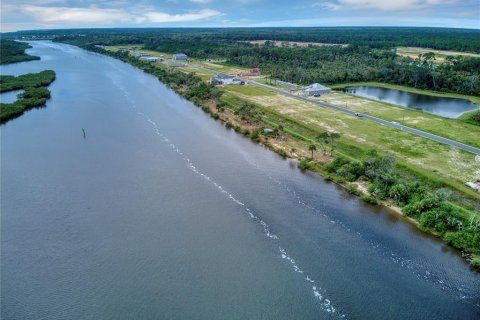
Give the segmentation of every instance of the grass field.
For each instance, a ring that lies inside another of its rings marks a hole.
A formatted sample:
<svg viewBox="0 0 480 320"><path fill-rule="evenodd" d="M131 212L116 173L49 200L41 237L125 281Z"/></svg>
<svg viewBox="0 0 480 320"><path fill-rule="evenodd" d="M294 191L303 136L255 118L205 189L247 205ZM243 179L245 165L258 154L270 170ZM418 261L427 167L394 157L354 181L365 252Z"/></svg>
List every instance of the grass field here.
<svg viewBox="0 0 480 320"><path fill-rule="evenodd" d="M374 148L384 152L393 152L400 162L416 171L422 172L435 180L441 181L480 199L480 195L464 185L466 181L470 181L480 176L480 157L421 137L342 113L313 104L299 101L293 98L283 96L279 94L268 95L264 93L255 96L240 93L230 87L224 88L231 94L260 105L279 114L286 119L293 119L306 127L310 132L303 132L307 137L313 132L318 132L324 130L336 131L342 134L340 152L355 158L355 148L366 149ZM269 91L261 88L255 89L259 91Z"/></svg>
<svg viewBox="0 0 480 320"><path fill-rule="evenodd" d="M225 86L224 89L230 92L236 93L248 96L274 96L277 94L275 93L255 86L249 85L244 85L240 86L232 85L230 86Z"/></svg>
<svg viewBox="0 0 480 320"><path fill-rule="evenodd" d="M320 96L319 100L354 110L358 112L381 118L386 120L393 121L415 128L441 136L462 142L473 146L480 147L480 127L460 120L445 118L416 110L397 106L368 99L340 92L332 92L331 94Z"/></svg>
<svg viewBox="0 0 480 320"><path fill-rule="evenodd" d="M397 55L404 56L412 58L418 58L418 55L429 52L433 52L435 55L435 63L444 63L447 56L455 56L459 55L463 56L480 57L480 54L471 53L465 52L452 51L442 50L438 50L426 48L410 47L397 47Z"/></svg>

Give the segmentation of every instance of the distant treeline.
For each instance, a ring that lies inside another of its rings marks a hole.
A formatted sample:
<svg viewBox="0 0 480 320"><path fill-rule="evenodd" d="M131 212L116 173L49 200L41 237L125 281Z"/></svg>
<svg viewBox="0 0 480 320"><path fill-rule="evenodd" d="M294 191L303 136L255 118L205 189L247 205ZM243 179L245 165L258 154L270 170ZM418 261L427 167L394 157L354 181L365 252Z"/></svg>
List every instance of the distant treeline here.
<svg viewBox="0 0 480 320"><path fill-rule="evenodd" d="M3 34L7 36L31 36L52 37L60 35L65 36L73 36L77 35L102 38L106 35L114 42L133 43L141 38L145 39L176 38L174 39L193 38L203 39L211 41L267 40L317 42L343 44L353 44L378 48L386 48L398 46L414 46L450 50L480 52L480 30L469 29L436 28L414 27L299 27L293 28L287 27L285 28L161 28L121 29L88 29L66 30L31 31L19 32L12 34Z"/></svg>
<svg viewBox="0 0 480 320"><path fill-rule="evenodd" d="M0 41L0 64L5 64L33 60L38 60L39 57L26 54L24 51L31 47L27 43L12 41L14 40L2 39Z"/></svg>
<svg viewBox="0 0 480 320"><path fill-rule="evenodd" d="M263 73L278 79L301 84L309 84L315 82L331 84L349 82L376 81L410 86L418 88L475 95L480 95L480 58L461 56L447 57L447 63L439 64L434 63L434 56L428 54L415 59L398 56L394 45L420 45L412 42L415 34L420 39L430 39L424 34L431 34L433 39L438 39L439 46L428 46L438 48L459 50L466 47L456 46L459 42L472 45L480 41L480 32L473 30L414 28L380 28L350 28L283 28L277 29L235 29L231 30L213 29L199 29L194 31L170 29L162 30L147 29L142 32L138 30L126 30L122 34L120 30L93 31L82 33L78 31L57 36L56 41L67 42L81 46L127 44L125 43L142 45L146 48L163 52L184 52L192 57L208 59L213 58L226 58L228 63L248 67L259 67ZM335 37L351 44L347 47L333 46L321 47L291 48L255 45L237 41L255 38L273 38L278 34L289 35L289 40L310 40L334 42L329 39L313 39L300 38L306 35L313 37L317 33ZM389 39L385 30L391 31ZM441 43L450 45L440 47ZM265 36L270 32L271 37Z"/></svg>

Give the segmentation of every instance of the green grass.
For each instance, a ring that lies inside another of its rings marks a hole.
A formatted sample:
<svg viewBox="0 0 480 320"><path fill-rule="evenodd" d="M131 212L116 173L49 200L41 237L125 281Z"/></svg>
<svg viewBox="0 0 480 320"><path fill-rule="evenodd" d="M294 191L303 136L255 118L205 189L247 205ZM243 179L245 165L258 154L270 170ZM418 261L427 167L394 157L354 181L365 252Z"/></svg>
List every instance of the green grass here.
<svg viewBox="0 0 480 320"><path fill-rule="evenodd" d="M397 122L405 125L414 128L444 137L470 145L480 147L480 128L470 122L459 119L451 119L438 116L417 110L398 106L386 103L341 92L334 92L330 94L322 96L318 99L338 106L345 107L358 112L370 115L387 120Z"/></svg>
<svg viewBox="0 0 480 320"><path fill-rule="evenodd" d="M480 110L476 110L468 112L467 112L461 115L461 116L457 119L465 122L476 126L480 126Z"/></svg>
<svg viewBox="0 0 480 320"><path fill-rule="evenodd" d="M384 153L390 152L396 155L399 165L410 172L425 178L440 186L447 186L462 193L470 198L480 200L480 194L465 185L465 182L475 179L480 166L474 155L440 143L393 128L388 127L319 106L274 94L273 96L254 96L244 95L230 91L229 95L238 95L243 99L260 105L263 111L268 115L270 120L281 124L306 140L313 141L317 133L324 130L333 130L341 133L342 137L339 141L338 152L353 158L360 158L370 149L376 149Z"/></svg>
<svg viewBox="0 0 480 320"><path fill-rule="evenodd" d="M270 91L265 90L261 88L251 85L229 85L224 87L225 90L230 92L234 92L242 94L249 96L275 96L276 94Z"/></svg>

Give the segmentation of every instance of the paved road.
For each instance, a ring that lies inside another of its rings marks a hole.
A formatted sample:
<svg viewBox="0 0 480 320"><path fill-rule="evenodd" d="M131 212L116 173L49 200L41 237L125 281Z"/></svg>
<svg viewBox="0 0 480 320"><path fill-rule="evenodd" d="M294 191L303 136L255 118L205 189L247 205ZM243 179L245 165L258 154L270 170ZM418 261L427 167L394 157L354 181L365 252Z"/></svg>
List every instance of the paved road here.
<svg viewBox="0 0 480 320"><path fill-rule="evenodd" d="M449 139L416 129L394 122L389 121L379 118L364 114L362 114L362 118L387 126L405 131L414 134L445 144L461 149L465 151L480 155L480 149L454 140ZM252 80L248 80L248 83L290 97L307 102L319 105L328 108L355 116L356 111L346 108L334 105L309 98L292 94L284 90L265 85Z"/></svg>
<svg viewBox="0 0 480 320"><path fill-rule="evenodd" d="M393 128L399 129L437 142L449 145L474 154L480 155L480 148L478 148L453 140L439 136L394 122L389 121L362 113L362 118ZM356 111L346 108L334 105L309 98L292 94L284 90L259 83L253 80L244 80L249 84L253 85L290 97L307 102L319 105L328 108L355 116ZM218 71L200 66L194 66L196 67L212 73L218 73Z"/></svg>

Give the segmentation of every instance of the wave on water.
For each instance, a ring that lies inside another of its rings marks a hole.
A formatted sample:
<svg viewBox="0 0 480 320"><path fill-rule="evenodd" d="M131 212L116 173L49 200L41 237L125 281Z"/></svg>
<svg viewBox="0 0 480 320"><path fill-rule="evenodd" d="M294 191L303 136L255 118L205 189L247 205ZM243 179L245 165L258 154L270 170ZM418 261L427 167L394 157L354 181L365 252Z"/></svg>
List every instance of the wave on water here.
<svg viewBox="0 0 480 320"><path fill-rule="evenodd" d="M269 173L261 171L272 181L283 188L297 200L298 204L310 210L316 214L322 216L328 221L337 227L343 229L359 239L361 239L368 244L381 255L415 275L419 279L434 284L442 290L450 292L455 295L461 300L477 307L480 307L480 295L466 292L473 292L472 288L468 289L468 284L456 282L458 279L449 280L437 272L432 270L434 266L428 266L427 264L418 262L412 259L402 256L396 251L384 244L366 237L360 232L351 230L345 223L329 215L326 211L309 204L304 201L298 192ZM258 164L254 163L253 165L256 169L261 170Z"/></svg>
<svg viewBox="0 0 480 320"><path fill-rule="evenodd" d="M459 294L460 299L480 307L477 296L466 294L468 290L466 284L454 284L448 285L449 281L444 279L433 271L427 266L402 256L390 248L381 243L366 238L358 231L354 232L346 225L341 221L336 218L330 216L327 212L305 202L298 192L269 173L262 170L263 174L295 197L300 205L316 213L321 215L331 223L345 230L355 236L368 242L374 250L378 250L381 254L386 256L393 262L413 272L418 278L435 284L443 290L447 290ZM238 205L244 207L246 214L261 226L264 234L269 238L273 240L279 241L279 237L272 233L267 223L255 214L244 204L205 174L199 171L188 157L166 137L161 133L156 123L142 112L137 112L137 115L144 117L153 127L155 134L161 137L162 141L178 154L179 154L186 163L190 170L201 176L213 185L221 192ZM295 272L303 275L305 281L312 285L311 289L314 297L320 302L322 309L330 313L339 315L342 319L346 316L343 314L339 314L329 299L325 298L325 290L322 290L298 265L293 258L288 255L285 249L279 246L278 248L281 257L289 262ZM114 85L121 90L129 104L133 109L137 109L137 104L126 89L120 84L118 80L112 77L111 79ZM261 169L254 159L249 157L248 162L254 167L259 170Z"/></svg>
<svg viewBox="0 0 480 320"><path fill-rule="evenodd" d="M271 231L267 223L258 216L253 213L246 205L235 197L207 175L199 171L189 158L174 144L165 136L160 131L157 125L153 120L146 116L147 121L152 125L155 133L161 137L162 141L168 145L173 150L182 157L182 159L186 162L189 169L199 175L218 189L221 193L226 195L231 200L238 205L243 207L247 215L261 226L266 237L278 241L279 237ZM306 275L293 258L288 255L285 249L280 246L278 247L281 257L289 262L295 272L303 275L303 279L311 285L312 285L312 291L313 295L318 301L322 309L327 312L333 314L337 314L341 319L345 318L345 314L338 314L336 309L333 305L330 300L324 297L325 291L320 288L313 279Z"/></svg>

